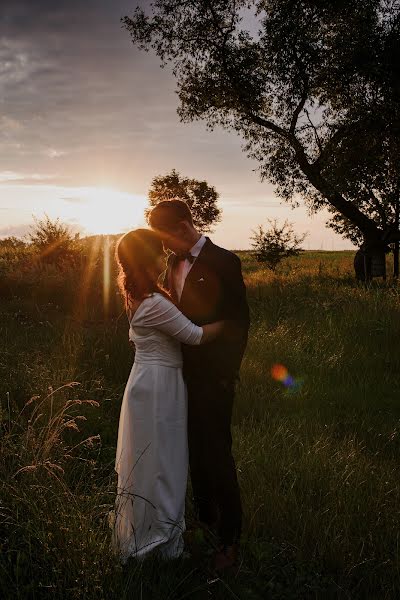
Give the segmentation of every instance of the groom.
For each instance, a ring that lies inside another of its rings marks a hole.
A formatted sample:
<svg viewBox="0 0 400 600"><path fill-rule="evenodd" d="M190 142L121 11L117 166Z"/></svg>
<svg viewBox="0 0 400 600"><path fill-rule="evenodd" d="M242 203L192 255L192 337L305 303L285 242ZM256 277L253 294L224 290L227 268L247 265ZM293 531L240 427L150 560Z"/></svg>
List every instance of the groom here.
<svg viewBox="0 0 400 600"><path fill-rule="evenodd" d="M235 465L232 453L231 420L235 386L247 341L249 322L249 312L239 258L231 252L217 246L195 229L188 204L180 200L168 200L159 202L150 212L149 221L151 228L159 233L166 248L172 250L164 277L164 287L169 290L179 309L192 321L199 326L219 320L227 321L226 333L220 338L204 346L183 346L183 370L188 390L188 436L190 469L195 505L198 511L199 520L211 528L217 526L221 545L215 556L214 568L221 569L235 565L241 531L242 511Z"/></svg>

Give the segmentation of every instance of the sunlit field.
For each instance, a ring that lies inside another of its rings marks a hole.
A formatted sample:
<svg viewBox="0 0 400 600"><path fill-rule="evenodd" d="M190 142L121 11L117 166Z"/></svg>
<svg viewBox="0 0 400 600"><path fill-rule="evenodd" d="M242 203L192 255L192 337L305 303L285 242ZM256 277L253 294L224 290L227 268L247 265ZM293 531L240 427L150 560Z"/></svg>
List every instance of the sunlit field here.
<svg viewBox="0 0 400 600"><path fill-rule="evenodd" d="M111 552L108 513L113 506L116 482L113 469L120 403L134 355L128 341L128 323L116 290L113 254L114 238L89 238L82 242L78 261L64 270L32 263L26 252L0 250L0 277L1 521L0 596L6 599L44 598L103 599L192 599L398 598L400 594L400 381L400 292L393 282L374 281L368 288L354 281L352 252L307 252L282 264L274 274L258 265L249 253L241 253L252 318L251 334L238 388L234 415L233 436L245 515L239 572L217 579L208 569L208 542L198 538L192 558L168 563L131 561L123 570ZM289 388L271 377L272 365L284 364L296 384ZM188 493L188 526L194 522Z"/></svg>

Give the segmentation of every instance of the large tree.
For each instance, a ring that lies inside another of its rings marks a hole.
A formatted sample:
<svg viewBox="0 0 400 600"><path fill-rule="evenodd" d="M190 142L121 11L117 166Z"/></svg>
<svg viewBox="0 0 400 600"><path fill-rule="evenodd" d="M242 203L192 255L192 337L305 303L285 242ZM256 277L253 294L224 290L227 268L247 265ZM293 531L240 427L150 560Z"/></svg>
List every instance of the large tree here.
<svg viewBox="0 0 400 600"><path fill-rule="evenodd" d="M258 161L261 177L275 183L278 195L294 204L302 197L313 212L326 205L357 228L365 240L378 244L384 235L384 224L378 220L357 201L357 186L348 186L343 176L349 164L347 149L352 149L353 180L364 152L373 152L374 148L365 148L362 138L366 132L369 139L379 139L378 147L399 136L400 126L399 44L400 24L399 0L307 0L155 0L148 15L139 6L132 17L124 17L123 21L135 44L145 50L154 49L163 64L171 63L177 82L180 104L178 111L182 121L205 120L210 128L219 125L241 134L247 154ZM360 184L365 173L360 169Z"/></svg>
<svg viewBox="0 0 400 600"><path fill-rule="evenodd" d="M221 211L217 205L219 195L215 188L206 182L181 176L174 168L170 173L154 177L148 194L149 202L152 207L162 200L168 200L175 198L185 201L191 210L195 227L202 233L210 232L212 225L218 222L221 217Z"/></svg>
<svg viewBox="0 0 400 600"><path fill-rule="evenodd" d="M366 240L357 226L332 206L329 206L329 212L333 215L327 224L337 233L359 245L361 250L360 259L364 256L371 258L376 254L381 255L381 262L390 245L394 255L394 276L399 277L400 183L400 138L392 133L383 135L372 127L370 129L356 130L357 140L348 139L342 144L340 160L335 163L331 163L331 177L336 179L344 195L348 198L366 215L375 222L382 232L381 238L378 244L373 240ZM365 270L364 259L360 265ZM368 273L363 273L362 277L368 276Z"/></svg>

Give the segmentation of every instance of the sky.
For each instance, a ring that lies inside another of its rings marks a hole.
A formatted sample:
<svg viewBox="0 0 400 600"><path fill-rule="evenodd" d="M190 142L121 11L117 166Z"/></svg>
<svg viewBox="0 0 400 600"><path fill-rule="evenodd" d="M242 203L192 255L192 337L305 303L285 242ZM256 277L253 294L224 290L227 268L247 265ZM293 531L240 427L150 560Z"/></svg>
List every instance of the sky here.
<svg viewBox="0 0 400 600"><path fill-rule="evenodd" d="M178 99L175 92L175 80L168 69L160 69L157 57L152 53L141 52L132 45L128 32L121 27L120 18L133 12L137 0L0 0L0 237L25 235L36 217L59 218L73 229L84 234L121 232L144 225L143 211L147 205L147 194L153 176L165 174L174 168L184 176L205 180L219 192L222 220L211 235L214 242L228 248L244 249L250 247L252 232L269 219L290 220L298 233L309 232L303 248L334 250L350 248L352 244L325 227L326 212L310 217L304 207L293 209L278 199L271 184L260 182L256 163L247 158L236 135L222 130L207 131L204 123L181 124L177 115Z"/></svg>

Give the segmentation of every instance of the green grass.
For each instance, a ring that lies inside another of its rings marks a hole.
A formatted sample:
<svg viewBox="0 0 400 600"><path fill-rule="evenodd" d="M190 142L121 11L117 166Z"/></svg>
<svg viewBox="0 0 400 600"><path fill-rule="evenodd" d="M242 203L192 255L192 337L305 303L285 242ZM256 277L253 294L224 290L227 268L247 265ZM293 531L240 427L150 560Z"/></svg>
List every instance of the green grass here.
<svg viewBox="0 0 400 600"><path fill-rule="evenodd" d="M146 599L215 598L263 599L268 598L397 598L400 594L399 551L400 493L400 382L400 325L399 288L391 282L375 282L367 288L354 282L352 267L353 252L307 252L282 264L276 275L260 267L247 252L242 255L253 324L237 393L233 422L234 445L245 513L240 572L216 580L207 569L207 557L201 546L197 560L161 564L151 560L121 568L111 551L107 513L113 506L116 484L113 468L120 403L133 358L127 339L127 322L113 288L108 312L103 309L101 256L91 262L89 249L77 269L60 273L55 269L3 270L0 290L6 290L0 309L0 360L1 440L0 595L5 598L142 598ZM271 378L270 368L281 362L300 385L293 392ZM193 513L188 497L188 523ZM79 384L56 390L71 381ZM99 405L74 402L93 400ZM94 268L89 284L87 275Z"/></svg>

